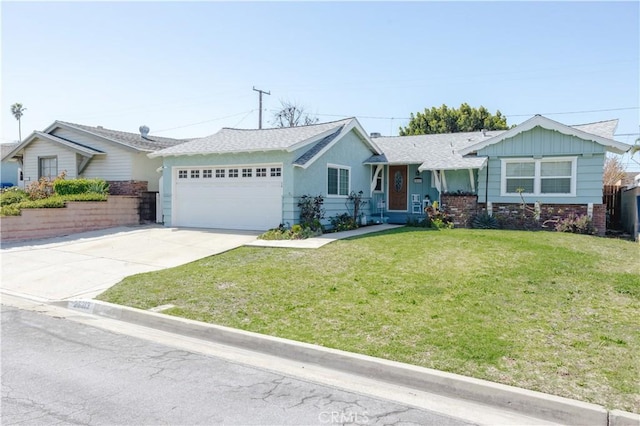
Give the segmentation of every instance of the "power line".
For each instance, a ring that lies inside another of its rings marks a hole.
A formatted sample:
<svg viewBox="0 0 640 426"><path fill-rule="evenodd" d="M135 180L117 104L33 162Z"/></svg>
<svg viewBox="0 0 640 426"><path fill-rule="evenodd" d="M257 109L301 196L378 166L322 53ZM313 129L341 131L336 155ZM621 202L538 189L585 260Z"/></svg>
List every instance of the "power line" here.
<svg viewBox="0 0 640 426"><path fill-rule="evenodd" d="M242 112L227 116L212 119L199 122L179 126L160 130L154 131L154 133L159 133L172 130L184 128L193 126L210 122L221 120L238 116L243 114L247 114L247 115L255 111L256 110L251 110L247 112Z"/></svg>
<svg viewBox="0 0 640 426"><path fill-rule="evenodd" d="M553 112L541 113L541 115L550 115L573 114L585 113L602 112L620 111L625 110L635 110L640 109L640 107L626 107L622 108L613 108L609 109L591 110L578 111L560 112ZM515 117L532 116L536 114L503 114L504 116L509 117Z"/></svg>

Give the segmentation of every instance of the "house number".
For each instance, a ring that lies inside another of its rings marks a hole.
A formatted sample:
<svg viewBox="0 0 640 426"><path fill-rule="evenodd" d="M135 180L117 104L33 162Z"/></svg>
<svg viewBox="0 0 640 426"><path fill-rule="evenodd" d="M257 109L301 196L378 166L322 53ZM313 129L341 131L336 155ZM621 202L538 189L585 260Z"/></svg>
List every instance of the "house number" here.
<svg viewBox="0 0 640 426"><path fill-rule="evenodd" d="M394 176L394 183L396 192L400 192L402 190L403 186L403 177L401 172L397 170Z"/></svg>

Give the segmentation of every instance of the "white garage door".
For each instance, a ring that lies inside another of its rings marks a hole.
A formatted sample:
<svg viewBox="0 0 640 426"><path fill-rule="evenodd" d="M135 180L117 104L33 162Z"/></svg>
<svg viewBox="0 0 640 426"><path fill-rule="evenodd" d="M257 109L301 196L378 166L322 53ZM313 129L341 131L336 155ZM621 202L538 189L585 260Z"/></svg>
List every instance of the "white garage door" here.
<svg viewBox="0 0 640 426"><path fill-rule="evenodd" d="M254 230L265 230L279 226L282 220L282 165L247 165L245 166L177 167L173 168L174 188L172 210L172 226Z"/></svg>

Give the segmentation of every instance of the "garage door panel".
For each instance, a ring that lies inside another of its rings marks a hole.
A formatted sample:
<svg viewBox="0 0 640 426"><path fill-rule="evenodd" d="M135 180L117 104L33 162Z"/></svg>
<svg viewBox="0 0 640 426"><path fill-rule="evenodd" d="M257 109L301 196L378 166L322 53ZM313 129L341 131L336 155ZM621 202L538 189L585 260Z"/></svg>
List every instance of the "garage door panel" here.
<svg viewBox="0 0 640 426"><path fill-rule="evenodd" d="M205 179L176 179L173 200L173 223L176 226L233 229L264 230L275 227L282 221L282 176L268 177L257 177L248 178L241 177L218 179L213 178ZM178 177L178 170L186 171L183 176L202 175L202 173L191 174L191 168L181 168L174 172L174 177ZM256 168L260 166L240 166ZM207 168L220 168L215 165Z"/></svg>

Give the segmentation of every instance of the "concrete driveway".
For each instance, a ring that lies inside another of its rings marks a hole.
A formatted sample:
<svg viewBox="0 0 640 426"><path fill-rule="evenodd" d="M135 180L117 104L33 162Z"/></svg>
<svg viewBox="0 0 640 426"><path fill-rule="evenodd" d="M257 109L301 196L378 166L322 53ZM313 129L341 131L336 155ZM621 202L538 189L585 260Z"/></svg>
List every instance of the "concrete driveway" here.
<svg viewBox="0 0 640 426"><path fill-rule="evenodd" d="M17 243L3 243L0 251L2 268L0 288L2 292L39 300L60 300L74 298L93 298L129 275L163 269L184 264L238 247L255 240L259 232L173 228L152 225L148 226L114 228L55 238Z"/></svg>

